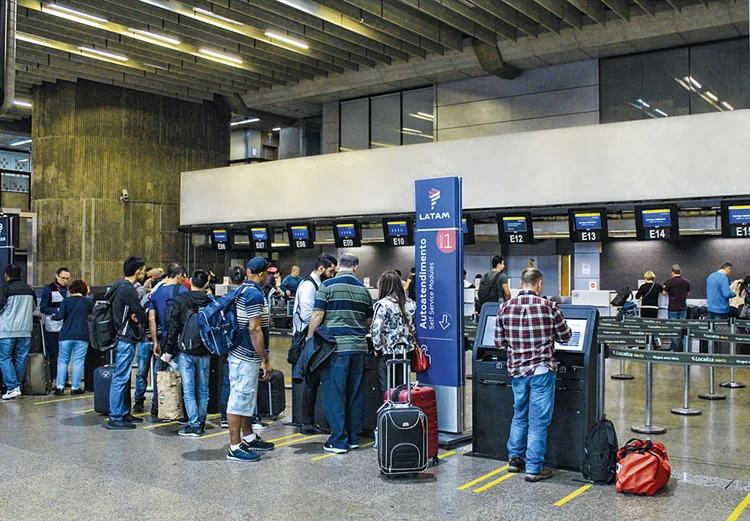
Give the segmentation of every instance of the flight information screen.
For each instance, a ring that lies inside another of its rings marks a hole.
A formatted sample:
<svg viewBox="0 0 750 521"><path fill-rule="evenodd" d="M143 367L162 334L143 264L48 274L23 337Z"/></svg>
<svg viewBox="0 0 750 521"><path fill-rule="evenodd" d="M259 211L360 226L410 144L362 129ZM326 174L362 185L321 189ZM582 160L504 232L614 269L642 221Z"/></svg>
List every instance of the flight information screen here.
<svg viewBox="0 0 750 521"><path fill-rule="evenodd" d="M598 230L602 228L601 221L601 213L576 213L575 216L575 225L577 230Z"/></svg>
<svg viewBox="0 0 750 521"><path fill-rule="evenodd" d="M309 232L307 226L292 226L291 228L292 234L292 238L296 240L302 240L309 239Z"/></svg>
<svg viewBox="0 0 750 521"><path fill-rule="evenodd" d="M668 209L651 209L642 211L642 223L644 227L671 227L671 211Z"/></svg>
<svg viewBox="0 0 750 521"><path fill-rule="evenodd" d="M514 216L509 216L507 217L503 217L503 228L506 233L523 233L527 231L527 227L526 218L523 216L518 217Z"/></svg>
<svg viewBox="0 0 750 521"><path fill-rule="evenodd" d="M408 235L408 229L406 221L394 221L392 222L388 222L387 226L388 234L391 236L404 236Z"/></svg>
<svg viewBox="0 0 750 521"><path fill-rule="evenodd" d="M267 228L251 228L252 238L253 241L268 241L268 232Z"/></svg>

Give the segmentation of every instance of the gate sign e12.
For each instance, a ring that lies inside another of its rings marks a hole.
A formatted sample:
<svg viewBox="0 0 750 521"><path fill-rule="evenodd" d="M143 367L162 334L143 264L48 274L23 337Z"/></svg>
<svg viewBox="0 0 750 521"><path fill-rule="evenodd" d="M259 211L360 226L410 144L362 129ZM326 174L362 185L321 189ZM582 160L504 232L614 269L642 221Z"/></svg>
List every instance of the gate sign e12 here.
<svg viewBox="0 0 750 521"><path fill-rule="evenodd" d="M463 288L462 282L463 257L461 191L461 179L456 177L419 180L415 181L416 203L416 227L414 235L415 248L417 312L416 317L416 331L418 340L431 362L430 368L420 375L420 379L435 386L458 387L464 385L463 322Z"/></svg>

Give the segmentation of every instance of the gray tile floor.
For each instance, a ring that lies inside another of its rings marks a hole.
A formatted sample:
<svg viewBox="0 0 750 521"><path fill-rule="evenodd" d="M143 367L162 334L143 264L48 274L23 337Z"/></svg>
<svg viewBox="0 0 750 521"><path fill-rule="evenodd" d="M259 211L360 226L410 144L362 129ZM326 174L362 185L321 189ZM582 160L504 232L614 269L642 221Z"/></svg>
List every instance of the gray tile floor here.
<svg viewBox="0 0 750 521"><path fill-rule="evenodd" d="M26 397L0 406L0 520L159 520L185 519L270 520L400 520L404 519L527 520L633 519L644 520L726 520L750 492L750 458L748 426L748 390L728 391L727 401L710 403L695 399L694 406L704 408L703 416L686 418L669 414L670 407L681 404L681 368L661 366L655 369L655 422L668 427L668 433L654 438L666 444L675 471L667 488L653 498L618 495L612 486L593 486L559 507L554 504L584 486L579 473L561 472L547 482L528 484L521 476L498 472L506 463L464 456L471 446L460 447L455 454L443 452L441 464L412 480L380 478L375 453L369 446L342 456L321 457L324 437L306 438L282 419L263 432L264 439L277 440L278 448L253 465L226 461L227 431L214 425L202 439L177 437L178 425L152 425L149 418L133 432L110 432L103 428L104 418L93 413L93 398ZM633 362L627 366L637 379L627 382L608 381L607 406L622 443L632 436L628 426L643 421L643 368ZM694 393L706 386L706 371L694 371ZM280 349L273 355L277 366L289 374ZM739 379L750 381L750 372L737 371ZM737 519L750 521L750 508ZM487 476L461 491L462 485ZM726 378L719 370L718 382ZM290 396L286 413L291 414Z"/></svg>

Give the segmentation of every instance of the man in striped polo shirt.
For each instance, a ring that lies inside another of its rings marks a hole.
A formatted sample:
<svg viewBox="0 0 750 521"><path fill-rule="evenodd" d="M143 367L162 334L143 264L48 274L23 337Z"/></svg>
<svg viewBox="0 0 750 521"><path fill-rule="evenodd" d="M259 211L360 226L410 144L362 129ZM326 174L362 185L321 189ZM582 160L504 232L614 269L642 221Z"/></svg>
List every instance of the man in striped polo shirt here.
<svg viewBox="0 0 750 521"><path fill-rule="evenodd" d="M317 292L315 304L308 331L308 339L313 337L315 330L323 323L336 338L337 346L335 352L320 372L322 389L322 404L332 433L324 447L324 451L341 454L360 447L359 432L363 426L364 394L363 378L368 350L366 335L369 330L373 314L371 294L355 276L360 261L354 254L343 254L338 262L339 273L333 278L324 281Z"/></svg>

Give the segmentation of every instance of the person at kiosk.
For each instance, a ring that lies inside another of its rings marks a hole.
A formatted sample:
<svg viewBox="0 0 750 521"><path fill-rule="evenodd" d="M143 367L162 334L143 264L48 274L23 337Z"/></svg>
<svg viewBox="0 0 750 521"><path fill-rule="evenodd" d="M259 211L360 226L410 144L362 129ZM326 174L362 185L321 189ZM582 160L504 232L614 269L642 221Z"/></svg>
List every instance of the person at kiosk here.
<svg viewBox="0 0 750 521"><path fill-rule="evenodd" d="M495 330L495 346L506 349L508 374L511 378L514 401L514 413L507 446L509 457L509 472L520 472L525 466L527 482L535 482L552 477L552 470L543 466L546 449L547 429L552 419L557 363L554 357L554 342L565 343L571 339L572 332L556 304L542 297L543 275L537 268L526 268L521 275L521 290L518 296L500 305Z"/></svg>

